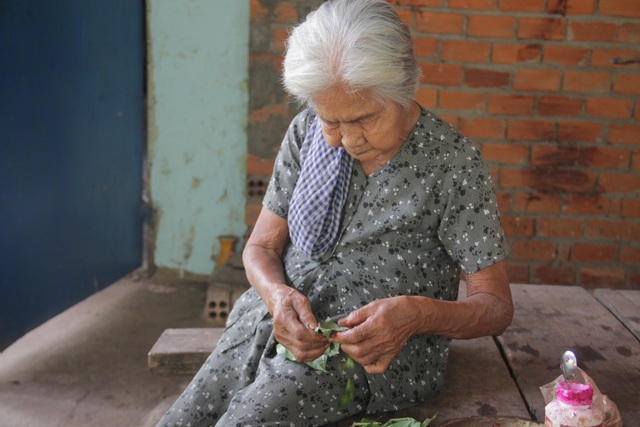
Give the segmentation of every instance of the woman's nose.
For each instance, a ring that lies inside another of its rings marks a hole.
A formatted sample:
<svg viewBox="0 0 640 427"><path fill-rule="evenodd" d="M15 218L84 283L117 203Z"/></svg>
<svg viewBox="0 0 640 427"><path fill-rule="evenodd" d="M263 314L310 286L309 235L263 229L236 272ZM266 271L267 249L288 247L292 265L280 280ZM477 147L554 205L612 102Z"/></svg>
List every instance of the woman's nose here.
<svg viewBox="0 0 640 427"><path fill-rule="evenodd" d="M362 137L362 133L356 125L352 124L341 124L340 129L341 140L342 144L347 146L353 143L358 140Z"/></svg>

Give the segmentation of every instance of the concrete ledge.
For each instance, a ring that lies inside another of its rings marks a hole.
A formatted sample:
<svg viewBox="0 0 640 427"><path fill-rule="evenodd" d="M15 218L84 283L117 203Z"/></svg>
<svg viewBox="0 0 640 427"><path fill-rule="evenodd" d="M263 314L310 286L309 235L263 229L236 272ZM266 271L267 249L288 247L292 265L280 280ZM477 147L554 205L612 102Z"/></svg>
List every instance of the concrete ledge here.
<svg viewBox="0 0 640 427"><path fill-rule="evenodd" d="M181 328L179 329L166 329L161 335L148 353L148 367L153 374L164 375L193 375L199 369L216 346L225 328Z"/></svg>

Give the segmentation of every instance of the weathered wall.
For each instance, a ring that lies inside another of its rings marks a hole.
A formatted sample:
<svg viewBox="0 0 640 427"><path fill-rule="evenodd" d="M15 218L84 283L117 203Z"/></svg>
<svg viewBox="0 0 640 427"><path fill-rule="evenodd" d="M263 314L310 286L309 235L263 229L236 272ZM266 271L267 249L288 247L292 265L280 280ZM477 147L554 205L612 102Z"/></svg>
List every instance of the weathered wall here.
<svg viewBox="0 0 640 427"><path fill-rule="evenodd" d="M149 185L153 214L150 247L155 265L182 272L210 275L219 252L218 236L230 234L240 236L245 233L244 208L246 202L244 188L246 174L247 66L249 7L248 1L194 0L188 2L148 0L148 88L149 96L148 139Z"/></svg>
<svg viewBox="0 0 640 427"><path fill-rule="evenodd" d="M422 105L449 120L478 144L491 166L498 189L503 222L512 247L509 272L512 282L548 283L574 285L640 288L640 66L638 62L640 37L640 0L390 0L412 30L424 77L418 97ZM247 224L253 225L280 140L296 107L288 103L278 83L282 53L288 27L322 1L251 0L250 92ZM615 61L635 58L635 62L620 65Z"/></svg>

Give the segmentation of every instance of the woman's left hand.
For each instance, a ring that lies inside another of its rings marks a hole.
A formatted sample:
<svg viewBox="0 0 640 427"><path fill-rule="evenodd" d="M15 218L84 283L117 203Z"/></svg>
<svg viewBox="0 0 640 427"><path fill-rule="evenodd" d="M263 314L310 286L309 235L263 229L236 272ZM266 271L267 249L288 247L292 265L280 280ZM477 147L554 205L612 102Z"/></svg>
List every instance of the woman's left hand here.
<svg viewBox="0 0 640 427"><path fill-rule="evenodd" d="M419 317L416 305L412 304L410 297L404 296L398 296L374 301L359 309L354 311L338 322L340 326L351 328L347 331L339 332L332 335L332 339L341 344L341 349L355 361L362 365L367 373L371 374L384 373L388 368L391 362L418 329Z"/></svg>

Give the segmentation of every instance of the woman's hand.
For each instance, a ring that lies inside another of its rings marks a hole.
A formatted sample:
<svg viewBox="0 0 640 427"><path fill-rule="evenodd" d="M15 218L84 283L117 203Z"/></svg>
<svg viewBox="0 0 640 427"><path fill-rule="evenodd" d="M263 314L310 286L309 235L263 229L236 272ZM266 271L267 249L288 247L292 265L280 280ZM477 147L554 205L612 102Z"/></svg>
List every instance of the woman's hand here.
<svg viewBox="0 0 640 427"><path fill-rule="evenodd" d="M274 333L277 341L293 353L297 361L305 362L312 361L321 356L329 345L328 339L313 330L319 325L311 309L310 304L307 298L294 289L286 286L273 292L266 304L273 316L274 328Z"/></svg>
<svg viewBox="0 0 640 427"><path fill-rule="evenodd" d="M406 343L418 330L419 319L418 306L412 303L411 297L399 296L374 301L359 309L354 311L338 322L339 325L351 328L350 330L336 333L331 338L341 344L341 349L354 360L363 366L366 372L370 374L384 373L388 368L391 362L403 348Z"/></svg>
<svg viewBox="0 0 640 427"><path fill-rule="evenodd" d="M298 361L312 361L321 355L329 344L328 339L312 330L318 325L307 298L294 289L286 285L282 264L282 255L288 239L288 225L286 220L263 208L243 252L243 259L248 279L265 303L273 318L274 324L274 333L277 341L291 351Z"/></svg>

